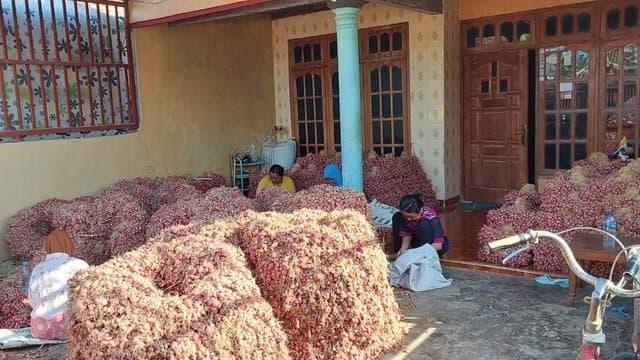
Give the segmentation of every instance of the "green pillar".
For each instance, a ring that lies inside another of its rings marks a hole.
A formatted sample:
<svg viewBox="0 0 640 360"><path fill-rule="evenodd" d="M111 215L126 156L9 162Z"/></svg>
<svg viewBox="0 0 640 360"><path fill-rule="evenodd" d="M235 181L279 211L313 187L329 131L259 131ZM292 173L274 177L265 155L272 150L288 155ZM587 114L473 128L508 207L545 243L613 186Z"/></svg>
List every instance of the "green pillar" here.
<svg viewBox="0 0 640 360"><path fill-rule="evenodd" d="M358 13L363 1L335 0L327 0L328 5L333 11L335 15L337 38L338 60L339 92L342 168L344 187L363 192L363 158L362 139L360 69L358 31Z"/></svg>

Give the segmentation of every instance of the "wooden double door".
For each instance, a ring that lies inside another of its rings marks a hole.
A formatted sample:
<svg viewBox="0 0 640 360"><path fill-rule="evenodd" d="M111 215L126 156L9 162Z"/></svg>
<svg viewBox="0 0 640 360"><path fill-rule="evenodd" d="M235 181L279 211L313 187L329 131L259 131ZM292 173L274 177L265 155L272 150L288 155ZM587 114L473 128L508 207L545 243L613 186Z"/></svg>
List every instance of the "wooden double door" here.
<svg viewBox="0 0 640 360"><path fill-rule="evenodd" d="M528 53L526 49L507 52L469 55L464 58L464 110L463 133L464 198L468 200L488 201L501 203L506 192L520 187L528 181L528 81Z"/></svg>

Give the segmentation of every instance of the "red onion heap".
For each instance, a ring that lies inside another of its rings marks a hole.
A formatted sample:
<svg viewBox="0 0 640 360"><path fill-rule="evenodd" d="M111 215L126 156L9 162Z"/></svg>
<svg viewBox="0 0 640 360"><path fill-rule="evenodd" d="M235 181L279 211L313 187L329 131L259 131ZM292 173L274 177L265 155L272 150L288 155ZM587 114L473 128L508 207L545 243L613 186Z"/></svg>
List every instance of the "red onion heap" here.
<svg viewBox="0 0 640 360"><path fill-rule="evenodd" d="M271 305L277 318L282 321L289 340L290 355L295 359L374 359L401 338L403 331L400 322L399 310L387 280L387 263L384 255L377 243L371 226L363 215L353 211L335 211L330 213L314 210L300 210L291 214L271 213L248 213L240 220L244 225L240 227L239 241L251 265L263 295Z"/></svg>
<svg viewBox="0 0 640 360"><path fill-rule="evenodd" d="M53 229L52 218L58 207L65 203L65 200L55 199L50 199L40 202L32 207L21 210L9 219L6 237L7 248L11 257L17 260L30 260L35 250L44 248L44 241L46 237Z"/></svg>
<svg viewBox="0 0 640 360"><path fill-rule="evenodd" d="M316 185L307 190L300 191L295 194L289 195L281 193L272 203L269 210L280 212L291 212L303 209L312 209L328 211L349 209L354 210L364 215L370 220L370 210L366 199L363 194L350 189L339 188L331 185Z"/></svg>
<svg viewBox="0 0 640 360"><path fill-rule="evenodd" d="M150 242L138 249L77 274L70 282L69 335L69 357L83 359L225 359L231 358L248 359L289 359L286 337L269 304L262 298L240 250L221 239L195 235L191 235L166 242Z"/></svg>
<svg viewBox="0 0 640 360"><path fill-rule="evenodd" d="M2 286L0 289L0 328L5 329L9 329L22 328L30 326L30 315L31 309L29 305L25 304L26 298L22 291L20 281L17 272L6 277L2 282Z"/></svg>

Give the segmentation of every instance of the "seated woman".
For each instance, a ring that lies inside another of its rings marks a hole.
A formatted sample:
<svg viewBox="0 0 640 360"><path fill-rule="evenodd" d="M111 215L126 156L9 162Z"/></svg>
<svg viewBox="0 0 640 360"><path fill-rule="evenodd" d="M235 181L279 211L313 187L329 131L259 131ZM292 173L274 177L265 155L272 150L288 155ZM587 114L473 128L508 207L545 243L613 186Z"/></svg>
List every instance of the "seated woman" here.
<svg viewBox="0 0 640 360"><path fill-rule="evenodd" d="M405 195L400 202L399 211L395 213L392 219L392 224L394 239L394 252L391 256L392 260L396 258L403 252L409 249L417 248L427 244L431 244L441 258L449 250L449 242L445 231L435 210L425 206L419 194Z"/></svg>
<svg viewBox="0 0 640 360"><path fill-rule="evenodd" d="M390 266L390 281L391 285L415 291L421 291L449 286L452 282L442 276L442 270L439 259L449 248L449 242L439 220L437 213L432 209L424 205L420 195L415 194L404 196L400 202L399 211L392 216L393 242L393 253L388 258L393 261Z"/></svg>
<svg viewBox="0 0 640 360"><path fill-rule="evenodd" d="M284 175L284 168L277 164L273 164L269 170L269 174L264 176L260 181L257 187L256 194L261 192L265 188L269 186L277 186L292 193L296 193L296 187L291 177Z"/></svg>
<svg viewBox="0 0 640 360"><path fill-rule="evenodd" d="M43 339L66 340L67 336L65 329L66 315L68 308L68 280L72 278L76 272L90 267L85 261L72 257L73 253L72 240L64 230L55 230L46 238L45 247L47 255L44 261L35 266L30 278L28 299L32 309L30 320L31 331L34 337Z"/></svg>
<svg viewBox="0 0 640 360"><path fill-rule="evenodd" d="M334 186L341 187L343 186L343 182L342 175L341 171L337 165L333 164L329 164L324 167L323 176L324 181L329 184Z"/></svg>

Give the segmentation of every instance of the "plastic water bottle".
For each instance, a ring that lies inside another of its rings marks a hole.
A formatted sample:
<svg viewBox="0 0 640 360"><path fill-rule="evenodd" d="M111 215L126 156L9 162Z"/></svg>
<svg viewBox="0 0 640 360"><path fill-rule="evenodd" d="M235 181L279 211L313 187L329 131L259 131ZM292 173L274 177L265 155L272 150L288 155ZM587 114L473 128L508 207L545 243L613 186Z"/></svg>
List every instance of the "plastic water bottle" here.
<svg viewBox="0 0 640 360"><path fill-rule="evenodd" d="M28 261L23 261L20 263L21 279L21 284L22 290L25 295L28 295L29 289L30 280L31 272L30 265Z"/></svg>
<svg viewBox="0 0 640 360"><path fill-rule="evenodd" d="M258 157L256 147L254 143L251 144L250 153L250 157L252 162L258 161Z"/></svg>
<svg viewBox="0 0 640 360"><path fill-rule="evenodd" d="M603 225L603 231L615 236L617 233L617 224L614 211L607 211L605 219ZM611 249L615 248L616 242L612 237L603 234L603 247L607 249Z"/></svg>

